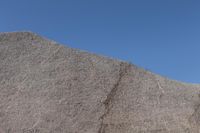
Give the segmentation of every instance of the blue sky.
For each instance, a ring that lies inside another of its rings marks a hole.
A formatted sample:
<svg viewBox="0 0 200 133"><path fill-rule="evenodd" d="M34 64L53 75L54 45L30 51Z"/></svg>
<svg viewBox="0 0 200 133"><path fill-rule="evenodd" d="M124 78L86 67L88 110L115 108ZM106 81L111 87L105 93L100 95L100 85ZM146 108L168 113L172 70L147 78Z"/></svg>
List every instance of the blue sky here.
<svg viewBox="0 0 200 133"><path fill-rule="evenodd" d="M127 61L167 77L182 81L194 83L200 83L200 63L199 59L200 55L200 0L16 0L0 0L0 32L19 31L32 31L61 43L66 44L71 47L82 49L95 53Z"/></svg>

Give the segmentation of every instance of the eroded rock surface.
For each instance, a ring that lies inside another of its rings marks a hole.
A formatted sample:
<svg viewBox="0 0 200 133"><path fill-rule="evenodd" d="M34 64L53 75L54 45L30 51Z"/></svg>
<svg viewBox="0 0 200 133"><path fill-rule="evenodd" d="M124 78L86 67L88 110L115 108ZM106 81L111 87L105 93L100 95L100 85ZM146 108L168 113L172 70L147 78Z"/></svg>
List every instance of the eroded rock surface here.
<svg viewBox="0 0 200 133"><path fill-rule="evenodd" d="M200 86L181 83L167 79L137 67L128 63L96 55L70 48L60 45L55 42L45 39L31 32L17 32L13 33L1 33L0 36L0 133L200 133Z"/></svg>

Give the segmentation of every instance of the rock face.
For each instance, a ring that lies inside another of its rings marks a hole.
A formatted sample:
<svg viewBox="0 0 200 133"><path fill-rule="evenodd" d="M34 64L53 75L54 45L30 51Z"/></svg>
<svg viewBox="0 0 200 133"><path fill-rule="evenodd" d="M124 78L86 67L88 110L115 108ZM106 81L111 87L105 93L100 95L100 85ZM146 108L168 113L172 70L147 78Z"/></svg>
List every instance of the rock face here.
<svg viewBox="0 0 200 133"><path fill-rule="evenodd" d="M1 33L0 36L0 133L200 133L200 85L191 85L170 80L152 73L144 70L128 63L96 55L70 48L62 46L52 41L43 38L33 33L27 32L18 32L14 33Z"/></svg>

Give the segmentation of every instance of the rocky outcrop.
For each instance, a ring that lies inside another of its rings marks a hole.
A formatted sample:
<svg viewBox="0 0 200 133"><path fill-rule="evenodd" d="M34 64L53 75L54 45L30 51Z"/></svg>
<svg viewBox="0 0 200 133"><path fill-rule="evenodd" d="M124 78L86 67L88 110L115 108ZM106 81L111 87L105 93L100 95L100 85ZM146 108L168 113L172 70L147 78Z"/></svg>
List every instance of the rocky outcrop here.
<svg viewBox="0 0 200 133"><path fill-rule="evenodd" d="M170 80L137 67L137 66L121 61L81 51L60 45L30 32L17 32L13 33L1 33L0 36L0 133L200 133L200 85L188 84Z"/></svg>

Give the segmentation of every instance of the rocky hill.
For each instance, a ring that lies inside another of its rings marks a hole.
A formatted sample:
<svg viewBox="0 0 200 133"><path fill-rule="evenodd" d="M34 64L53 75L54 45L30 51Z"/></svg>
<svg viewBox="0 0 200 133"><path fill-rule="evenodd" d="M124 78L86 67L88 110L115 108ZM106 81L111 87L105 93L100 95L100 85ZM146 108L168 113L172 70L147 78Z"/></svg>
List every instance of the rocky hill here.
<svg viewBox="0 0 200 133"><path fill-rule="evenodd" d="M200 133L200 85L188 84L170 80L137 67L137 66L121 61L88 53L60 45L30 32L15 32L13 33L0 33L0 133Z"/></svg>

